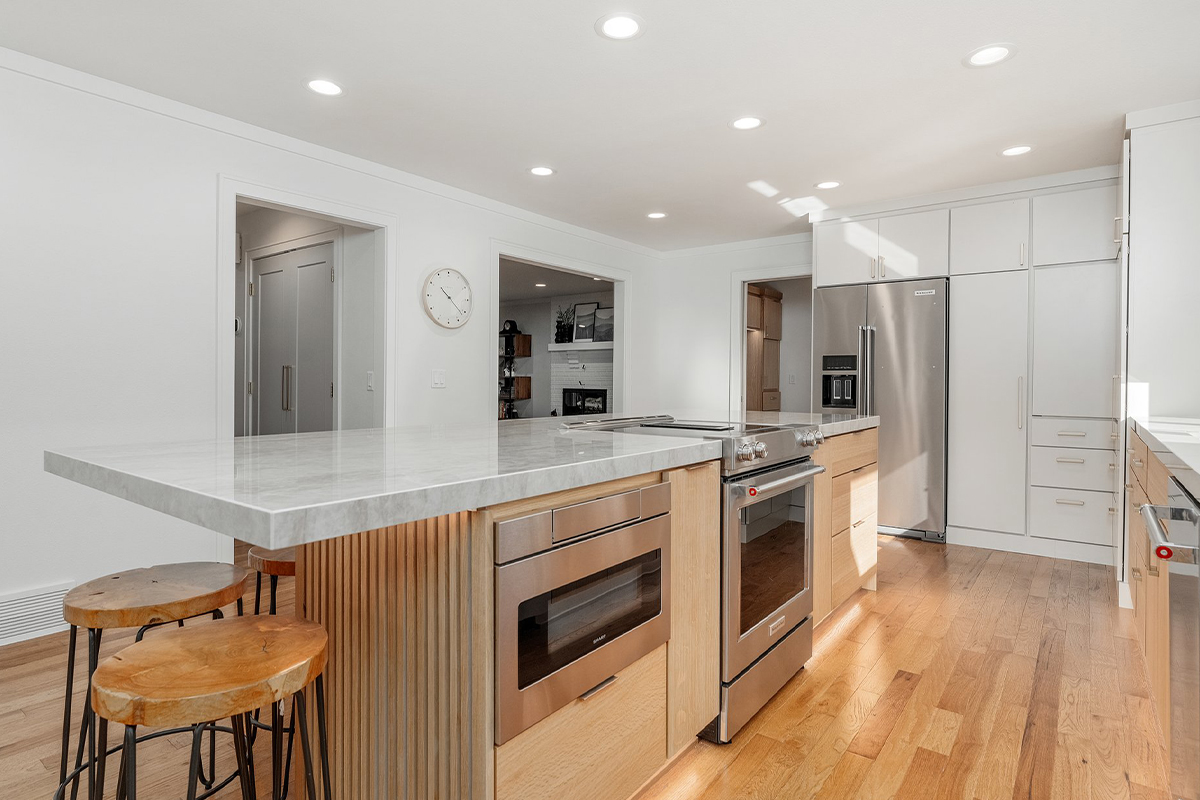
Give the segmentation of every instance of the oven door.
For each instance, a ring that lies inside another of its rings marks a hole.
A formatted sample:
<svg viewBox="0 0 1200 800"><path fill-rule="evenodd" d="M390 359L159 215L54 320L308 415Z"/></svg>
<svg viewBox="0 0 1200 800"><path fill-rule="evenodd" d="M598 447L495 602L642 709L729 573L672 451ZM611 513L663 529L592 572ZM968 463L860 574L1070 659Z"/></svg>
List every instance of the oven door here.
<svg viewBox="0 0 1200 800"><path fill-rule="evenodd" d="M812 613L812 544L814 477L825 470L824 466L803 463L725 483L723 500L722 681L729 683Z"/></svg>
<svg viewBox="0 0 1200 800"><path fill-rule="evenodd" d="M666 514L496 568L496 743L501 744L582 695L607 684L616 673L667 641L670 627L670 514Z"/></svg>

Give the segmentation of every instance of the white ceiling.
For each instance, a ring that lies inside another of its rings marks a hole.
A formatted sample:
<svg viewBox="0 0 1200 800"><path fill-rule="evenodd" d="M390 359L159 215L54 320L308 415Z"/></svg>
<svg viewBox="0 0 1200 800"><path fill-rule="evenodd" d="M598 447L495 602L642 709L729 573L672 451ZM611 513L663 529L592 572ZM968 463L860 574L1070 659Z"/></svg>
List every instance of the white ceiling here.
<svg viewBox="0 0 1200 800"><path fill-rule="evenodd" d="M605 280L596 280L592 277L548 268L527 263L501 258L499 262L499 301L503 303L547 299L558 296L613 292L613 283ZM544 288L538 287L538 283L546 284Z"/></svg>
<svg viewBox="0 0 1200 800"><path fill-rule="evenodd" d="M954 0L834 2L803 0L545 0L402 2L391 0L205 0L201 2L5 0L0 22L0 45L424 176L588 228L663 250L804 231L807 223L746 186L764 180L792 198L816 195L830 206L850 205L1117 162L1124 112L1200 98L1200 4L1192 0ZM613 11L635 12L646 21L644 36L622 43L601 39L592 28L599 17ZM1018 56L996 68L968 69L960 62L974 48L1000 40L1017 44ZM332 78L346 89L340 98L319 97L304 86L314 77ZM736 132L727 123L742 115L760 115L767 123L756 131ZM999 149L1020 142L1035 146L1027 157L1001 159ZM559 170L551 179L533 178L526 169L542 163ZM842 180L843 188L819 193L814 182ZM646 219L655 209L670 213L665 220Z"/></svg>

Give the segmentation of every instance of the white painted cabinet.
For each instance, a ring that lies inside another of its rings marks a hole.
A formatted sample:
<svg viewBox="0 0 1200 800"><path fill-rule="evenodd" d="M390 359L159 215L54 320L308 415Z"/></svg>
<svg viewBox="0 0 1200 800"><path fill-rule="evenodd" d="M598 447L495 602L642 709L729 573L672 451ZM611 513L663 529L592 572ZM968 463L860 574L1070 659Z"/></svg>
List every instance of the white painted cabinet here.
<svg viewBox="0 0 1200 800"><path fill-rule="evenodd" d="M1035 269L1033 284L1034 297L1032 411L1036 416L1115 418L1117 413L1117 376L1119 372L1119 301L1120 285L1119 264L1114 262Z"/></svg>
<svg viewBox="0 0 1200 800"><path fill-rule="evenodd" d="M1119 233L1118 217L1119 211L1118 196L1120 187L1113 185L1038 196L1033 198L1032 204L1030 245L1032 266L1110 260L1117 258Z"/></svg>
<svg viewBox="0 0 1200 800"><path fill-rule="evenodd" d="M880 218L878 222L878 250L877 279L890 281L943 276L948 275L950 215L948 208Z"/></svg>
<svg viewBox="0 0 1200 800"><path fill-rule="evenodd" d="M878 239L879 221L869 220L819 224L814 229L814 253L816 286L824 286L863 283L874 281L879 246Z"/></svg>
<svg viewBox="0 0 1200 800"><path fill-rule="evenodd" d="M1028 271L1018 271L964 276L952 279L949 313L948 525L1024 535L1026 516L1026 448L1028 432L1027 396L1028 322Z"/></svg>
<svg viewBox="0 0 1200 800"><path fill-rule="evenodd" d="M950 236L949 271L951 275L960 275L1025 269L1028 265L1029 223L1030 205L1028 197L954 208L950 211Z"/></svg>

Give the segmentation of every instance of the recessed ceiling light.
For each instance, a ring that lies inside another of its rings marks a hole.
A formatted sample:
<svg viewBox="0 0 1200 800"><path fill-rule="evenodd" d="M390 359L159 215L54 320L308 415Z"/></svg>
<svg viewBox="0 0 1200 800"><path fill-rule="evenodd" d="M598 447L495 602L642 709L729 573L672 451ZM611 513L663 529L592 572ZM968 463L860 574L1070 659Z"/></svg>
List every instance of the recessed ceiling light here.
<svg viewBox="0 0 1200 800"><path fill-rule="evenodd" d="M643 20L636 15L622 12L607 15L597 20L595 27L598 33L607 38L617 40L625 40L639 37L643 31Z"/></svg>
<svg viewBox="0 0 1200 800"><path fill-rule="evenodd" d="M1001 155L1006 156L1017 156L1029 153L1032 149L1032 147L1027 145L1020 145L1011 147L1001 150Z"/></svg>
<svg viewBox="0 0 1200 800"><path fill-rule="evenodd" d="M735 120L731 123L732 127L739 130L751 130L760 127L763 123L761 119L756 117L743 117Z"/></svg>
<svg viewBox="0 0 1200 800"><path fill-rule="evenodd" d="M340 95L343 91L341 87L332 81L321 79L316 79L308 82L308 88L316 93L329 96L333 96Z"/></svg>
<svg viewBox="0 0 1200 800"><path fill-rule="evenodd" d="M984 67L996 65L1012 57L1016 51L1015 46L1007 43L995 43L978 48L970 53L964 61L967 66L976 67Z"/></svg>
<svg viewBox="0 0 1200 800"><path fill-rule="evenodd" d="M660 219L664 218L668 215L663 212L652 212L647 214L647 217L651 219Z"/></svg>
<svg viewBox="0 0 1200 800"><path fill-rule="evenodd" d="M531 174L541 177L549 176L554 174L555 170L549 167L543 166L535 166L529 170Z"/></svg>
<svg viewBox="0 0 1200 800"><path fill-rule="evenodd" d="M545 288L547 284L541 283L536 283L535 286L537 288Z"/></svg>
<svg viewBox="0 0 1200 800"><path fill-rule="evenodd" d="M815 184L816 188L821 189L832 189L837 188L841 185L839 181L826 181Z"/></svg>

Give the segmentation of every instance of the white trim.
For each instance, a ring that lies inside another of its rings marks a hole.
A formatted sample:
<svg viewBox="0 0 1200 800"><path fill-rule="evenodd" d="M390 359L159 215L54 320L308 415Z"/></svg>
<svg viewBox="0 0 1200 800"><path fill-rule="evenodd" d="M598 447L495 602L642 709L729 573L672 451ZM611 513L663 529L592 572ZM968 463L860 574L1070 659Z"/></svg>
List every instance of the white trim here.
<svg viewBox="0 0 1200 800"><path fill-rule="evenodd" d="M1200 117L1200 100L1193 100L1162 107L1131 112L1126 115L1126 130L1180 121Z"/></svg>
<svg viewBox="0 0 1200 800"><path fill-rule="evenodd" d="M582 341L578 342L557 343L551 342L547 344L547 351L552 352L611 350L615 349L615 342L608 341L596 342L589 342Z"/></svg>
<svg viewBox="0 0 1200 800"><path fill-rule="evenodd" d="M959 188L940 192L836 209L824 209L810 213L809 218L814 223L835 220L866 218L903 211L926 210L1000 198L1010 195L1024 195L1046 190L1082 188L1083 184L1098 183L1111 183L1117 179L1119 170L1117 164L1062 173L1043 175L1006 182Z"/></svg>
<svg viewBox="0 0 1200 800"><path fill-rule="evenodd" d="M613 346L613 364L614 380L612 413L625 413L631 406L631 384L627 377L627 367L631 362L632 340L632 312L633 304L632 281L633 273L624 269L591 262L498 239L492 237L491 241L489 330L498 333L500 327L499 310L500 285L499 262L501 257L527 261L562 271L606 279L613 283L614 301L614 318L621 321L615 331ZM487 363L495 365L496 339L492 336L487 338ZM495 398L489 401L492 416L496 415Z"/></svg>
<svg viewBox="0 0 1200 800"><path fill-rule="evenodd" d="M812 239L811 231L797 234L748 240L744 240L699 247L664 251L658 254L662 258L668 260L679 258L686 258L776 247L783 247L811 243Z"/></svg>
<svg viewBox="0 0 1200 800"><path fill-rule="evenodd" d="M1035 555L1112 566L1114 557L1114 547L1080 543L998 532L947 526L946 537L947 544L975 547L1007 552Z"/></svg>
<svg viewBox="0 0 1200 800"><path fill-rule="evenodd" d="M0 47L0 68L220 133L312 159L518 220L644 256L659 257L659 252L647 247L558 220L397 169L269 130L9 49Z"/></svg>
<svg viewBox="0 0 1200 800"><path fill-rule="evenodd" d="M753 282L794 279L813 276L813 265L809 264L747 268L731 273L731 284L729 402L728 406L733 419L739 418L744 410L744 386L746 295L745 285Z"/></svg>

